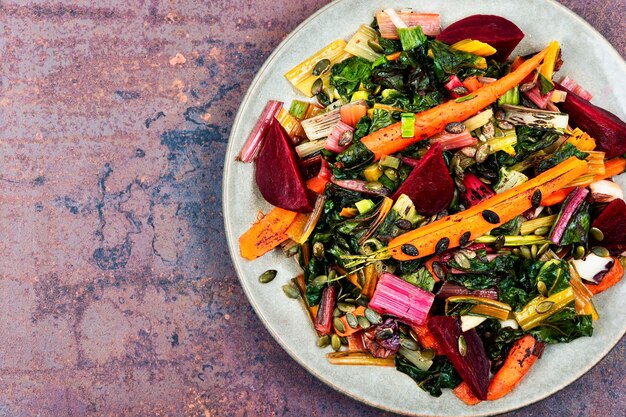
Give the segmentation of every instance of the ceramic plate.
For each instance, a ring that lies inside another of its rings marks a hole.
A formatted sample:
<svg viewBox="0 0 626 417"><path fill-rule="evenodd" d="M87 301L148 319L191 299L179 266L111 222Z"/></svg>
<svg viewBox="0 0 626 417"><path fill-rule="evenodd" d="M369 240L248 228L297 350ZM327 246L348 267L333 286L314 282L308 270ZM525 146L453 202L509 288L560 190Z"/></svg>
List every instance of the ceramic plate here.
<svg viewBox="0 0 626 417"><path fill-rule="evenodd" d="M293 259L286 259L278 250L252 262L240 258L237 243L238 238L254 221L259 210L268 211L272 208L262 198L256 188L254 178L254 165L233 161L268 100L275 99L290 103L297 95L283 76L285 72L329 43L339 38L348 39L361 24L371 22L376 11L390 7L410 7L417 11L441 13L442 27L469 15L478 13L499 15L514 21L527 35L516 52L522 54L540 50L552 39L561 42L565 64L559 73L571 76L593 93L593 102L612 111L623 119L626 114L626 66L621 58L602 36L575 14L555 2L546 0L490 1L449 0L445 1L378 1L338 0L321 9L305 21L284 40L263 65L244 98L233 126L225 162L223 192L225 228L233 261L242 285L252 305L272 335L289 354L310 372L335 389L371 405L408 415L471 416L488 415L505 412L533 403L554 393L577 379L597 363L619 340L625 332L626 313L621 302L626 295L626 284L598 296L596 303L601 319L594 324L594 336L555 346L548 346L543 357L511 394L496 402L483 402L473 407L465 406L447 389L440 398L434 398L419 389L409 377L389 368L331 366L326 360L324 351L316 347L316 336L300 303L283 296L280 286L300 272ZM269 268L280 270L278 276L271 284L259 285L256 277Z"/></svg>

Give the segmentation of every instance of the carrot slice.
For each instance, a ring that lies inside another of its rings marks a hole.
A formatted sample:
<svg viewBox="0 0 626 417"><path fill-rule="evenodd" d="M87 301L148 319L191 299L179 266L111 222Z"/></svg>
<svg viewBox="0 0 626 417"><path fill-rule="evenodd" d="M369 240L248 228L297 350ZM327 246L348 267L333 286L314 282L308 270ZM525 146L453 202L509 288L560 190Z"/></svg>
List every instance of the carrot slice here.
<svg viewBox="0 0 626 417"><path fill-rule="evenodd" d="M439 282L441 280L438 276L434 271L433 267L433 263L441 261L439 256L433 256L435 257L431 257L428 261L426 261L424 265L427 270L428 270L435 281L435 282Z"/></svg>
<svg viewBox="0 0 626 417"><path fill-rule="evenodd" d="M367 104L354 102L348 105L345 105L340 108L340 113L341 121L345 123L354 128L361 118L367 114L368 107Z"/></svg>
<svg viewBox="0 0 626 417"><path fill-rule="evenodd" d="M502 397L511 391L521 380L541 354L544 345L540 343L531 335L526 335L514 343L502 367L494 376L489 385L487 395L487 400L496 400Z"/></svg>
<svg viewBox="0 0 626 417"><path fill-rule="evenodd" d="M622 265L618 258L614 258L614 263L612 267L603 278L599 284L584 283L586 286L594 295L602 292L618 283L622 279L624 275L624 270Z"/></svg>
<svg viewBox="0 0 626 417"><path fill-rule="evenodd" d="M401 54L401 52L396 52L391 54L390 54L386 56L386 57L388 61L394 61L398 60Z"/></svg>
<svg viewBox="0 0 626 417"><path fill-rule="evenodd" d="M464 381L456 387L453 391L454 395L468 405L476 405L482 401L476 397L472 392L468 385Z"/></svg>
<svg viewBox="0 0 626 417"><path fill-rule="evenodd" d="M459 102L452 100L425 111L417 114L415 120L415 133L413 137L407 138L402 138L402 127L400 122L378 130L362 139L363 145L373 152L377 161L383 155L389 155L400 151L412 144L425 139L443 131L447 124L453 122L462 122L494 102L512 88L519 84L525 77L539 66L549 49L546 48L522 64L517 70L512 72L493 83L483 86L469 95L467 99Z"/></svg>
<svg viewBox="0 0 626 417"><path fill-rule="evenodd" d="M247 231L239 238L239 244L241 256L246 259L253 260L263 255L276 247L288 238L286 232L289 227L295 218L297 214L296 212L283 209L276 207Z"/></svg>
<svg viewBox="0 0 626 417"><path fill-rule="evenodd" d="M483 85L478 79L476 76L472 76L467 78L462 82L469 92L473 92L477 90L483 86Z"/></svg>
<svg viewBox="0 0 626 417"><path fill-rule="evenodd" d="M443 355L444 353L442 349L435 338L427 327L428 318L425 323L421 326L413 326L411 327L413 331L417 337L419 343L422 347L426 349L430 349L434 350L437 355Z"/></svg>

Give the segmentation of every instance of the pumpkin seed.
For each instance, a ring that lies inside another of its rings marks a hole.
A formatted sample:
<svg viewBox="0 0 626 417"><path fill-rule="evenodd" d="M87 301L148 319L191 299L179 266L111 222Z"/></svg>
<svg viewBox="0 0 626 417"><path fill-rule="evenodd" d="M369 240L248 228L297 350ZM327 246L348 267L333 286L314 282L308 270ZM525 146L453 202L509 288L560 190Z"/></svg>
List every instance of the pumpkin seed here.
<svg viewBox="0 0 626 417"><path fill-rule="evenodd" d="M595 227L592 227L589 232L593 239L599 242L603 240L604 239L604 235L602 231L599 229Z"/></svg>
<svg viewBox="0 0 626 417"><path fill-rule="evenodd" d="M545 300L540 303L536 306L536 312L539 314L544 314L550 311L555 303L554 302L549 300Z"/></svg>
<svg viewBox="0 0 626 417"><path fill-rule="evenodd" d="M368 45L372 50L373 51L377 53L384 53L384 49L382 48L380 44L375 41L371 39L369 39L367 43Z"/></svg>
<svg viewBox="0 0 626 417"><path fill-rule="evenodd" d="M515 249L511 249L513 250L511 251L513 255L520 256L521 254L521 252L519 248L513 248Z"/></svg>
<svg viewBox="0 0 626 417"><path fill-rule="evenodd" d="M400 219L396 221L395 224L399 229L404 230L408 230L412 229L412 224L409 220L405 219Z"/></svg>
<svg viewBox="0 0 626 417"><path fill-rule="evenodd" d="M418 342L418 338L415 332L411 329L410 328L409 333L410 336L414 341Z"/></svg>
<svg viewBox="0 0 626 417"><path fill-rule="evenodd" d="M463 335L460 335L458 341L458 346L459 354L463 357L466 355L467 351L467 344L465 339Z"/></svg>
<svg viewBox="0 0 626 417"><path fill-rule="evenodd" d="M482 216L485 220L486 221L491 224L497 224L501 221L500 220L499 216L494 211L488 210L483 210L482 212Z"/></svg>
<svg viewBox="0 0 626 417"><path fill-rule="evenodd" d="M458 252L454 254L454 259L455 261L459 266L460 267L464 269L468 269L472 266L469 260L463 253L459 252Z"/></svg>
<svg viewBox="0 0 626 417"><path fill-rule="evenodd" d="M397 179L398 178L397 173L394 169L389 168L385 170L384 169L384 174L391 180L395 182Z"/></svg>
<svg viewBox="0 0 626 417"><path fill-rule="evenodd" d="M482 134L488 139L490 139L494 137L495 131L494 125L492 123L488 123L484 125L481 130Z"/></svg>
<svg viewBox="0 0 626 417"><path fill-rule="evenodd" d="M542 198L542 193L540 189L536 189L533 193L531 199L531 203L533 208L537 208L540 206Z"/></svg>
<svg viewBox="0 0 626 417"><path fill-rule="evenodd" d="M382 323L382 316L378 313L370 308L366 308L364 312L364 315L367 320L372 324L378 325L378 324Z"/></svg>
<svg viewBox="0 0 626 417"><path fill-rule="evenodd" d="M324 335L324 336L319 337L317 341L317 345L319 348L323 348L327 347L330 343L330 338L328 335Z"/></svg>
<svg viewBox="0 0 626 417"><path fill-rule="evenodd" d="M547 235L550 229L546 226L544 226L537 228L533 233L536 235L541 235L539 236Z"/></svg>
<svg viewBox="0 0 626 417"><path fill-rule="evenodd" d="M463 123L457 122L450 122L452 123L448 123L445 127L445 131L452 134L458 134L462 133L465 129L465 125Z"/></svg>
<svg viewBox="0 0 626 417"><path fill-rule="evenodd" d="M369 305L369 300L366 296L362 295L361 295L356 299L356 303L360 305L360 306L367 307L368 303Z"/></svg>
<svg viewBox="0 0 626 417"><path fill-rule="evenodd" d="M340 302L336 304L338 309L346 313L352 313L356 308L354 304L344 302Z"/></svg>
<svg viewBox="0 0 626 417"><path fill-rule="evenodd" d="M458 251L461 253L468 259L470 260L476 258L476 252L469 250L465 249Z"/></svg>
<svg viewBox="0 0 626 417"><path fill-rule="evenodd" d="M379 191L383 189L383 184L377 181L370 181L372 182L368 182L365 187L369 190L375 191Z"/></svg>
<svg viewBox="0 0 626 417"><path fill-rule="evenodd" d="M410 244L404 244L401 246L401 250L405 255L412 256L416 256L420 255L418 250L414 245Z"/></svg>
<svg viewBox="0 0 626 417"><path fill-rule="evenodd" d="M432 267L433 271L437 277L438 278L442 281L445 277L445 273L442 266L440 262L436 261L434 263L433 261Z"/></svg>
<svg viewBox="0 0 626 417"><path fill-rule="evenodd" d="M354 329L358 328L358 321L356 317L353 313L350 312L346 314L346 321L351 328Z"/></svg>
<svg viewBox="0 0 626 417"><path fill-rule="evenodd" d="M476 152L475 157L476 162L480 164L484 162L487 158L489 154L490 150L490 145L487 143L485 143L478 147Z"/></svg>
<svg viewBox="0 0 626 417"><path fill-rule="evenodd" d="M259 276L258 281L263 284L271 282L276 276L277 275L277 271L271 269L266 271Z"/></svg>
<svg viewBox="0 0 626 417"><path fill-rule="evenodd" d="M339 351L341 347L341 341L340 337L336 334L332 334L331 339L331 345L333 350L335 351Z"/></svg>
<svg viewBox="0 0 626 417"><path fill-rule="evenodd" d="M610 256L610 252L605 248L600 246L595 246L597 247L593 247L591 251L596 255L600 257L608 257Z"/></svg>
<svg viewBox="0 0 626 417"><path fill-rule="evenodd" d="M500 109L499 109L495 114L494 116L497 121L503 121L505 118L506 114L504 110Z"/></svg>
<svg viewBox="0 0 626 417"><path fill-rule="evenodd" d="M312 85L311 90L311 94L314 96L316 96L322 92L323 88L323 81L321 78L317 78Z"/></svg>
<svg viewBox="0 0 626 417"><path fill-rule="evenodd" d="M346 330L342 320L338 317L337 317L333 319L333 324L336 330L341 333L344 333L345 331Z"/></svg>
<svg viewBox="0 0 626 417"><path fill-rule="evenodd" d="M418 344L413 340L408 338L402 338L400 341L400 345L408 350L417 351L419 348Z"/></svg>
<svg viewBox="0 0 626 417"><path fill-rule="evenodd" d="M314 244L312 249L314 257L318 259L322 259L324 257L325 251L324 245L323 243L318 241Z"/></svg>
<svg viewBox="0 0 626 417"><path fill-rule="evenodd" d="M585 249L583 246L580 246L576 247L573 257L576 259L582 259L585 255Z"/></svg>
<svg viewBox="0 0 626 417"><path fill-rule="evenodd" d="M426 361L434 359L435 355L435 351L432 349L425 349L421 351L421 353L422 359L426 360Z"/></svg>
<svg viewBox="0 0 626 417"><path fill-rule="evenodd" d="M312 75L317 76L318 76L326 72L330 67L331 61L328 59L321 59L315 66L312 71Z"/></svg>
<svg viewBox="0 0 626 417"><path fill-rule="evenodd" d="M337 308L336 307L333 311L333 317L338 317L342 316L343 312Z"/></svg>
<svg viewBox="0 0 626 417"><path fill-rule="evenodd" d="M358 316L357 319L359 326L364 329L368 329L371 325L370 321L364 316Z"/></svg>
<svg viewBox="0 0 626 417"><path fill-rule="evenodd" d="M468 243L471 236L471 232L469 231L467 231L462 234L459 241L459 244L462 246L466 245Z"/></svg>
<svg viewBox="0 0 626 417"><path fill-rule="evenodd" d="M466 96L469 92L469 91L466 87L462 86L459 86L455 87L450 91L454 94L461 96Z"/></svg>
<svg viewBox="0 0 626 417"><path fill-rule="evenodd" d="M532 255L530 249L526 246L521 246L520 249L521 256L527 259L532 259Z"/></svg>
<svg viewBox="0 0 626 417"><path fill-rule="evenodd" d="M436 245L435 252L435 254L439 255L446 251L448 248L450 241L450 239L446 237L440 239Z"/></svg>
<svg viewBox="0 0 626 417"><path fill-rule="evenodd" d="M550 243L544 243L538 250L537 254L537 258L540 258L548 249L550 245Z"/></svg>
<svg viewBox="0 0 626 417"><path fill-rule="evenodd" d="M475 156L476 152L476 148L468 146L466 147L461 148L460 152L465 156L472 158Z"/></svg>
<svg viewBox="0 0 626 417"><path fill-rule="evenodd" d="M527 82L529 83L524 83L520 85L519 91L522 92L526 92L530 90L536 86L536 82Z"/></svg>
<svg viewBox="0 0 626 417"><path fill-rule="evenodd" d="M325 275L322 275L318 276L311 281L311 284L315 286L321 286L325 285L328 281L328 277Z"/></svg>
<svg viewBox="0 0 626 417"><path fill-rule="evenodd" d="M386 340L392 337L394 333L393 329L389 328L390 327L387 327L376 330L375 337L378 340Z"/></svg>
<svg viewBox="0 0 626 417"><path fill-rule="evenodd" d="M499 120L497 123L498 127L503 130L510 130L514 128L514 125L507 121L503 120Z"/></svg>
<svg viewBox="0 0 626 417"><path fill-rule="evenodd" d="M537 259L538 252L538 248L536 244L533 244L530 249L532 259Z"/></svg>
<svg viewBox="0 0 626 417"><path fill-rule="evenodd" d="M354 135L352 131L348 130L347 130L342 133L342 134L339 140L338 141L338 145L343 147L351 144Z"/></svg>
<svg viewBox="0 0 626 417"><path fill-rule="evenodd" d="M300 294L299 290L292 285L290 284L286 284L282 286L282 289L285 294L288 297L292 299L296 299L300 298Z"/></svg>
<svg viewBox="0 0 626 417"><path fill-rule="evenodd" d="M498 236L494 242L494 248L497 252L498 251L504 247L505 243L505 236L501 235L499 236Z"/></svg>
<svg viewBox="0 0 626 417"><path fill-rule="evenodd" d="M542 296L547 297L548 295L548 289L546 285L543 281L538 281L537 283L537 287L538 291Z"/></svg>

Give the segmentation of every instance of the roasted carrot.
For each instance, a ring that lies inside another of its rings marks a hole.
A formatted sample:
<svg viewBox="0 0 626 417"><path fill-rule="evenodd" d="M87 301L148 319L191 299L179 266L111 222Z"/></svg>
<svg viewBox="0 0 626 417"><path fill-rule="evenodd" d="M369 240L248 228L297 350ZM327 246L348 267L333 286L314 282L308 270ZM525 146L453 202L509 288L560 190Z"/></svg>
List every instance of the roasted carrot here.
<svg viewBox="0 0 626 417"><path fill-rule="evenodd" d="M363 269L364 277L364 285L362 290L362 294L368 297L372 297L376 288L377 282L378 284L379 275L375 265L373 264L369 264Z"/></svg>
<svg viewBox="0 0 626 417"><path fill-rule="evenodd" d="M362 102L355 102L348 105L345 105L340 108L340 113L341 121L347 124L352 127L355 127L358 122L361 118L367 114L368 107L366 103Z"/></svg>
<svg viewBox="0 0 626 417"><path fill-rule="evenodd" d="M583 182L577 183L577 186L586 187L594 182L613 177L622 173L626 170L626 158L620 158L622 157L609 160L605 162L605 173L597 175ZM561 203L574 188L575 187L569 187L558 190L553 193L548 195L544 195L541 202L541 206L549 206Z"/></svg>
<svg viewBox="0 0 626 417"><path fill-rule="evenodd" d="M539 342L531 335L526 335L514 343L501 369L493 377L489 385L487 395L487 400L496 400L502 397L511 391L520 381L540 356L543 349L543 344Z"/></svg>
<svg viewBox="0 0 626 417"><path fill-rule="evenodd" d="M422 347L426 349L430 349L434 350L437 355L444 355L443 349L439 345L437 341L430 331L427 326L428 318L425 323L421 326L413 326L411 327L413 331L417 337L419 343Z"/></svg>
<svg viewBox="0 0 626 417"><path fill-rule="evenodd" d="M401 54L401 52L396 52L391 54L390 54L386 56L386 57L388 61L394 61L398 60Z"/></svg>
<svg viewBox="0 0 626 417"><path fill-rule="evenodd" d="M344 331L340 332L335 326L334 328L335 332L340 336L347 336L352 334L362 329L357 327L356 329L349 326L346 319L345 315L338 318L342 321L344 327ZM365 311L365 307L359 306L351 313L356 317L363 316Z"/></svg>
<svg viewBox="0 0 626 417"><path fill-rule="evenodd" d="M298 213L280 208L275 208L255 224L239 238L239 244L241 256L246 259L253 260L263 255L276 247L288 238L286 232Z"/></svg>
<svg viewBox="0 0 626 417"><path fill-rule="evenodd" d="M468 405L476 405L482 401L476 397L472 392L468 385L463 381L453 390L454 395Z"/></svg>
<svg viewBox="0 0 626 417"><path fill-rule="evenodd" d="M428 270L435 281L439 283L440 279L436 273L435 273L432 265L436 262L439 262L440 260L439 256L433 256L435 257L431 257L428 261L426 261L424 265L427 270Z"/></svg>
<svg viewBox="0 0 626 417"><path fill-rule="evenodd" d="M467 78L462 82L465 87L469 92L473 92L477 90L482 87L483 84L480 82L476 76L472 76Z"/></svg>
<svg viewBox="0 0 626 417"><path fill-rule="evenodd" d="M352 218L358 215L358 209L349 207L345 207L341 209L340 216L348 218Z"/></svg>
<svg viewBox="0 0 626 417"><path fill-rule="evenodd" d="M466 100L452 100L425 111L417 114L415 120L415 133L413 137L403 139L401 123L399 122L377 131L363 138L362 143L373 152L377 161L383 155L389 155L400 151L412 144L425 139L443 131L447 123L464 121L495 101L509 90L519 84L526 76L537 68L548 51L547 48L522 64L517 70L512 72L493 83L484 86L470 94Z"/></svg>
<svg viewBox="0 0 626 417"><path fill-rule="evenodd" d="M448 248L458 247L461 236L469 232L469 240L480 236L521 214L532 207L532 196L538 190L543 194L550 194L564 186L587 171L587 162L572 157L553 168L524 183L491 197L468 209L458 213L441 219L401 235L390 241L387 250L393 258L403 261L415 259L433 254L438 243L442 239L448 239Z"/></svg>
<svg viewBox="0 0 626 417"><path fill-rule="evenodd" d="M348 344L348 351L353 352L362 352L367 350L364 344L362 337L362 333L358 332L356 332L346 337Z"/></svg>
<svg viewBox="0 0 626 417"><path fill-rule="evenodd" d="M618 283L622 279L624 275L624 270L622 265L619 259L614 258L614 263L612 267L603 278L599 284L584 283L586 286L594 295L602 292Z"/></svg>

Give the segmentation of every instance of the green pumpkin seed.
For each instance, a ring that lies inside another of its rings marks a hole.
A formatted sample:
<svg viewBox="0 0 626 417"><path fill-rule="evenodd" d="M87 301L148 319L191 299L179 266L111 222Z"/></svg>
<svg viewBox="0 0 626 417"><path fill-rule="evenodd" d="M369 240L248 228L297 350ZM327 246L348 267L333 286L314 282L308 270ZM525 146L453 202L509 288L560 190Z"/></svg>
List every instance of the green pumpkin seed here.
<svg viewBox="0 0 626 417"><path fill-rule="evenodd" d="M573 255L574 259L582 259L585 255L585 248L582 246L577 246Z"/></svg>
<svg viewBox="0 0 626 417"><path fill-rule="evenodd" d="M259 276L258 281L263 284L271 282L276 276L277 275L277 271L271 269L266 271Z"/></svg>
<svg viewBox="0 0 626 417"><path fill-rule="evenodd" d="M476 258L476 252L469 250L464 249L459 251L461 253L467 258L470 260Z"/></svg>
<svg viewBox="0 0 626 417"><path fill-rule="evenodd" d="M503 248L506 242L505 240L505 236L501 235L497 237L493 245L495 250L498 251Z"/></svg>
<svg viewBox="0 0 626 417"><path fill-rule="evenodd" d="M328 346L330 343L330 337L327 335L326 335L318 338L317 342L317 346L320 348L324 348Z"/></svg>
<svg viewBox="0 0 626 417"><path fill-rule="evenodd" d="M465 156L471 158L475 157L476 151L476 150L474 147L468 146L467 147L461 148L460 152Z"/></svg>
<svg viewBox="0 0 626 417"><path fill-rule="evenodd" d="M369 300L366 296L362 295L361 295L356 299L356 303L360 305L360 306L367 307L368 303L369 305Z"/></svg>
<svg viewBox="0 0 626 417"><path fill-rule="evenodd" d="M426 361L434 359L435 355L435 351L432 349L425 349L421 351L421 353L422 359L426 360Z"/></svg>
<svg viewBox="0 0 626 417"><path fill-rule="evenodd" d="M539 314L544 314L550 311L554 305L554 301L547 300L540 303L536 306L536 312Z"/></svg>
<svg viewBox="0 0 626 417"><path fill-rule="evenodd" d="M336 334L332 334L331 339L331 345L333 350L335 351L339 351L341 347L341 341L340 337Z"/></svg>
<svg viewBox="0 0 626 417"><path fill-rule="evenodd" d="M599 229L595 227L592 227L589 231L589 232L593 239L599 242L603 240L604 239L604 235L602 231Z"/></svg>
<svg viewBox="0 0 626 417"><path fill-rule="evenodd" d="M337 307L342 311L346 313L350 313L354 311L356 308L357 307L353 304L344 302L339 302L338 304L337 302Z"/></svg>
<svg viewBox="0 0 626 417"><path fill-rule="evenodd" d="M541 235L539 236L547 235L550 229L546 226L543 226L536 229L535 229L533 233L536 235Z"/></svg>
<svg viewBox="0 0 626 417"><path fill-rule="evenodd" d="M537 284L537 289L540 294L545 297L549 296L548 295L548 289L546 285L543 281L538 281Z"/></svg>
<svg viewBox="0 0 626 417"><path fill-rule="evenodd" d="M538 252L538 248L536 244L533 244L530 250L532 259L537 259Z"/></svg>
<svg viewBox="0 0 626 417"><path fill-rule="evenodd" d="M322 92L323 88L323 81L321 78L317 78L319 79L316 79L312 86L311 90L311 94L314 96L316 96Z"/></svg>
<svg viewBox="0 0 626 417"><path fill-rule="evenodd" d="M397 179L398 178L397 173L394 169L389 168L385 170L384 169L384 174L391 180L395 182Z"/></svg>
<svg viewBox="0 0 626 417"><path fill-rule="evenodd" d="M408 350L417 351L419 348L418 344L413 340L408 338L402 338L400 341L400 345Z"/></svg>
<svg viewBox="0 0 626 417"><path fill-rule="evenodd" d="M605 248L600 246L595 246L597 247L593 247L591 251L596 255L600 257L608 257L610 256L610 252Z"/></svg>
<svg viewBox="0 0 626 417"><path fill-rule="evenodd" d="M359 326L364 329L368 329L371 325L370 321L365 317L363 316L358 316L357 319Z"/></svg>
<svg viewBox="0 0 626 417"><path fill-rule="evenodd" d="M469 260L463 253L459 252L458 252L454 254L454 259L455 261L459 266L460 267L464 269L468 269L472 266Z"/></svg>
<svg viewBox="0 0 626 417"><path fill-rule="evenodd" d="M490 139L494 137L495 133L495 128L493 124L489 122L482 127L481 132L487 139Z"/></svg>
<svg viewBox="0 0 626 417"><path fill-rule="evenodd" d="M343 313L339 308L335 308L333 311L333 317L339 317L343 315Z"/></svg>
<svg viewBox="0 0 626 417"><path fill-rule="evenodd" d="M342 321L339 317L337 317L333 319L333 324L335 328L338 332L343 333L345 332L345 327Z"/></svg>
<svg viewBox="0 0 626 417"><path fill-rule="evenodd" d="M521 256L521 252L519 248L513 248L515 249L511 249L513 250L511 251L513 255L517 256Z"/></svg>
<svg viewBox="0 0 626 417"><path fill-rule="evenodd" d="M358 328L358 321L356 317L353 313L350 312L346 314L346 321L351 328L354 329Z"/></svg>
<svg viewBox="0 0 626 417"><path fill-rule="evenodd" d="M550 243L544 243L538 250L537 254L537 258L539 258L545 254L548 249L550 245Z"/></svg>
<svg viewBox="0 0 626 417"><path fill-rule="evenodd" d="M442 281L445 277L445 272L440 262L436 261L434 263L433 261L432 267L433 271L437 277L438 278Z"/></svg>
<svg viewBox="0 0 626 417"><path fill-rule="evenodd" d="M383 184L377 181L370 181L372 182L368 182L365 187L369 190L375 191L379 191L383 189Z"/></svg>
<svg viewBox="0 0 626 417"><path fill-rule="evenodd" d="M411 329L410 328L409 333L410 337L415 341L418 342L419 339L418 338L415 332Z"/></svg>
<svg viewBox="0 0 626 417"><path fill-rule="evenodd" d="M475 158L476 162L480 164L484 162L487 158L489 154L490 150L490 145L487 143L483 143L476 151Z"/></svg>
<svg viewBox="0 0 626 417"><path fill-rule="evenodd" d="M314 286L321 286L325 285L328 281L328 277L325 275L322 275L318 276L311 281L311 284Z"/></svg>
<svg viewBox="0 0 626 417"><path fill-rule="evenodd" d="M366 319L371 323L377 325L383 322L382 317L379 313L371 309L367 308L366 308L364 314Z"/></svg>
<svg viewBox="0 0 626 417"><path fill-rule="evenodd" d="M450 122L452 123L448 123L445 127L445 131L452 134L458 134L462 133L465 129L465 125L463 123L457 122Z"/></svg>
<svg viewBox="0 0 626 417"><path fill-rule="evenodd" d="M323 243L318 241L314 244L312 249L314 257L318 259L322 259L324 257L325 251L324 245Z"/></svg>
<svg viewBox="0 0 626 417"><path fill-rule="evenodd" d="M384 53L384 49L382 48L380 44L375 41L371 39L369 39L367 43L368 45L372 50L373 51L380 54Z"/></svg>
<svg viewBox="0 0 626 417"><path fill-rule="evenodd" d="M329 59L321 59L315 66L312 71L312 75L317 76L318 76L324 73L329 69L331 62Z"/></svg>
<svg viewBox="0 0 626 417"><path fill-rule="evenodd" d="M466 355L467 351L467 344L465 339L463 335L460 335L458 341L458 346L459 354L463 357Z"/></svg>
<svg viewBox="0 0 626 417"><path fill-rule="evenodd" d="M498 121L498 123L497 123L499 128L505 130L509 130L514 129L514 125L506 121L502 120L503 121Z"/></svg>
<svg viewBox="0 0 626 417"><path fill-rule="evenodd" d="M288 297L292 299L296 299L300 298L300 293L298 289L292 285L290 284L286 284L282 286L282 289L285 294Z"/></svg>
<svg viewBox="0 0 626 417"><path fill-rule="evenodd" d="M520 248L521 256L527 259L532 259L532 255L530 249L526 246L521 246Z"/></svg>

